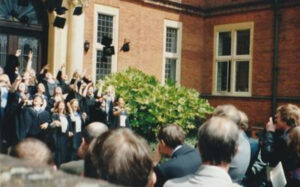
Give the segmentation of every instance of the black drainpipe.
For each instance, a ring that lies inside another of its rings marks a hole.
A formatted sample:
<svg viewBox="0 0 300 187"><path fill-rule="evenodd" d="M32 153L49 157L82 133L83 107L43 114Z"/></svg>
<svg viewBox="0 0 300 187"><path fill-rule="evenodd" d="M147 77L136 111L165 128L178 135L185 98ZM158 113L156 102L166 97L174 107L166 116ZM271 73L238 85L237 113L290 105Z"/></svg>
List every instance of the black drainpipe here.
<svg viewBox="0 0 300 187"><path fill-rule="evenodd" d="M278 51L279 35L280 13L280 9L279 0L274 0L274 52L273 67L272 72L273 70L272 83L272 115L273 117L276 113L277 101L277 94L278 76L278 69L279 71L278 64Z"/></svg>

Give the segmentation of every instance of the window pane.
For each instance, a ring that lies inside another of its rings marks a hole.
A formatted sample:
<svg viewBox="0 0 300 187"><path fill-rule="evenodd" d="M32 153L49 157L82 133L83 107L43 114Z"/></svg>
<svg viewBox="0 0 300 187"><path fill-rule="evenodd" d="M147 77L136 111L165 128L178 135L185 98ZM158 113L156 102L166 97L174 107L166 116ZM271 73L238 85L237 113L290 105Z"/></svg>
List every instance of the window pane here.
<svg viewBox="0 0 300 187"><path fill-rule="evenodd" d="M249 29L247 30L241 30L237 31L237 41L236 54L239 55L247 55L249 54L250 44L250 31Z"/></svg>
<svg viewBox="0 0 300 187"><path fill-rule="evenodd" d="M231 55L231 32L220 32L219 35L218 51L218 55L221 56L226 56Z"/></svg>
<svg viewBox="0 0 300 187"><path fill-rule="evenodd" d="M96 67L96 80L103 79L105 76L110 74L111 72L111 57L109 56L105 57L105 59L103 59L103 52L101 50L97 50Z"/></svg>
<svg viewBox="0 0 300 187"><path fill-rule="evenodd" d="M217 91L230 91L230 77L231 63L230 61L228 62L217 62Z"/></svg>
<svg viewBox="0 0 300 187"><path fill-rule="evenodd" d="M239 92L248 92L249 88L249 61L237 61L236 64L236 91Z"/></svg>
<svg viewBox="0 0 300 187"><path fill-rule="evenodd" d="M19 5L19 1L17 0L0 0L0 20L4 20L12 22L20 22L26 24L42 24L40 16L39 18L36 11L31 1L28 1L28 5L27 6L23 6Z"/></svg>
<svg viewBox="0 0 300 187"><path fill-rule="evenodd" d="M170 79L174 81L176 81L176 59L168 58L166 59L165 70L165 80Z"/></svg>
<svg viewBox="0 0 300 187"><path fill-rule="evenodd" d="M101 43L102 37L105 36L112 38L113 24L113 16L108 15L98 14L98 18L97 35L97 42L100 43Z"/></svg>
<svg viewBox="0 0 300 187"><path fill-rule="evenodd" d="M175 53L177 52L177 32L178 30L174 28L167 28L166 39L166 52L170 52Z"/></svg>
<svg viewBox="0 0 300 187"><path fill-rule="evenodd" d="M0 64L2 68L4 68L6 63L7 49L7 35L1 34L0 35Z"/></svg>

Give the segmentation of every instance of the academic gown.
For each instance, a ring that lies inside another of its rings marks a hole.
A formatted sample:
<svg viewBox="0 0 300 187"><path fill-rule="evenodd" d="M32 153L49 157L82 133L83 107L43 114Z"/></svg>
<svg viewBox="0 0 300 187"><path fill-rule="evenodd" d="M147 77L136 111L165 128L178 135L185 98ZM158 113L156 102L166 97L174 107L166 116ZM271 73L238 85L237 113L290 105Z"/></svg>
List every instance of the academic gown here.
<svg viewBox="0 0 300 187"><path fill-rule="evenodd" d="M81 130L80 132L76 132L76 123L70 116L72 125L73 133L73 137L72 142L73 140L72 147L72 151L71 160L75 160L78 159L77 152L77 151L80 146L82 139L82 133L81 133L84 129L85 128L85 124L80 112L76 112L78 113L73 115L77 115L80 116L81 126Z"/></svg>
<svg viewBox="0 0 300 187"><path fill-rule="evenodd" d="M71 144L70 146L71 140L71 139L68 135L69 132L72 132L72 127L70 118L67 114L66 116L68 123L66 130L66 132L62 132L62 128L60 127L51 127L54 129L52 134L53 138L54 150L54 159L57 166L60 166L61 164L69 161L71 155L69 154L71 149ZM52 121L58 120L59 121L60 121L60 117L59 114L55 113L52 116Z"/></svg>
<svg viewBox="0 0 300 187"><path fill-rule="evenodd" d="M91 111L90 118L90 119L89 123L94 122L101 122L105 124L107 124L107 115L105 109L105 108L100 107L101 103L96 103Z"/></svg>
<svg viewBox="0 0 300 187"><path fill-rule="evenodd" d="M26 137L33 137L39 139L44 142L51 145L51 135L49 131L48 132L49 129L42 130L40 127L41 124L46 123L50 124L51 120L51 118L50 113L45 110L37 111L32 107L30 107L26 106L25 108L24 106L19 117L19 121L16 123L17 127L17 132L19 140L21 140L25 138Z"/></svg>
<svg viewBox="0 0 300 187"><path fill-rule="evenodd" d="M86 113L88 118L87 119L88 124L90 121L91 123L91 114L95 107L96 101L94 97L93 97L85 96L87 97L83 97L81 101L82 102L81 104L82 106L81 111Z"/></svg>
<svg viewBox="0 0 300 187"><path fill-rule="evenodd" d="M56 78L58 82L58 86L60 86L62 90L63 94L64 94L68 93L69 89L69 86L67 82L62 79L62 72L61 70L57 73L57 77Z"/></svg>
<svg viewBox="0 0 300 187"><path fill-rule="evenodd" d="M126 111L122 111L124 112L120 112L122 113L116 116L114 116L113 121L113 126L111 127L116 128L121 128L119 127L123 128L121 127L131 128L130 124L129 123L129 117L127 112ZM121 109L118 107L114 107L113 110L115 112L119 111ZM122 124L121 120L122 118L125 119L124 124Z"/></svg>
<svg viewBox="0 0 300 187"><path fill-rule="evenodd" d="M20 114L23 104L24 103L19 100L21 100L21 96L19 92L9 92L7 106L5 110L4 125L4 137L7 141L8 142L8 146L13 145L15 145L18 141L17 134L17 129L16 129L18 121L21 121L18 119L18 115Z"/></svg>

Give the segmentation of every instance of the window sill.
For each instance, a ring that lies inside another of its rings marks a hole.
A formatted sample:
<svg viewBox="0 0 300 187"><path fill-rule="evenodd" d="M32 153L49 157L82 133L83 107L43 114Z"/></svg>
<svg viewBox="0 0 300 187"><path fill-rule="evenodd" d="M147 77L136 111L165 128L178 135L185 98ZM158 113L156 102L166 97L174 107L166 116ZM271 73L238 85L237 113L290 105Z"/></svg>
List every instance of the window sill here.
<svg viewBox="0 0 300 187"><path fill-rule="evenodd" d="M238 93L239 92L234 93L224 92L214 92L213 91L212 96L216 96L231 97L250 97L252 96L250 92Z"/></svg>

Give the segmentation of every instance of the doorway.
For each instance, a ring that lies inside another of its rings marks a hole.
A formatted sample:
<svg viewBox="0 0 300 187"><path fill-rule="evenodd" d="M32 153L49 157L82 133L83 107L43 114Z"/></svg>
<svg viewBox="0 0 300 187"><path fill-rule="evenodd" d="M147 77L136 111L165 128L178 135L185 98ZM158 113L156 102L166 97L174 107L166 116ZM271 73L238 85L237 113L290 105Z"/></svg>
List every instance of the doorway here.
<svg viewBox="0 0 300 187"><path fill-rule="evenodd" d="M41 1L33 0L29 0L26 6L20 4L18 0L0 0L0 65L4 68L6 64L7 56L11 54L15 54L17 49L21 49L22 53L19 59L20 66L19 69L22 72L26 66L26 57L30 49L33 51L32 68L38 72L41 68L41 67L47 64L47 49L48 27L48 17L47 12L44 7Z"/></svg>

